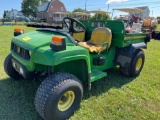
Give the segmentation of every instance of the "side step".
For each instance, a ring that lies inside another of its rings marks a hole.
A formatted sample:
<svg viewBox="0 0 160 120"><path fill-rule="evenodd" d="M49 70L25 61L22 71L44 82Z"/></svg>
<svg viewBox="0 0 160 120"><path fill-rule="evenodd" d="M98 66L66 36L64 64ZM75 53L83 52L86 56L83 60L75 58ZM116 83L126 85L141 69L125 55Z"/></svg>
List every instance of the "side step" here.
<svg viewBox="0 0 160 120"><path fill-rule="evenodd" d="M106 74L108 73L97 70L92 70L91 73L91 82L95 81L104 77L108 75Z"/></svg>

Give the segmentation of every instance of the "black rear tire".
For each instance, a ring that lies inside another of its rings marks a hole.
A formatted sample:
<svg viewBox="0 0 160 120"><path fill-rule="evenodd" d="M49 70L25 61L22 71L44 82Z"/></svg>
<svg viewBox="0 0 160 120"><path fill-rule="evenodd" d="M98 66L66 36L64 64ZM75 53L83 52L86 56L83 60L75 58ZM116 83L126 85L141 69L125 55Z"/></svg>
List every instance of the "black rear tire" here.
<svg viewBox="0 0 160 120"><path fill-rule="evenodd" d="M4 62L4 69L8 76L12 78L14 80L19 80L24 78L13 68L12 63L12 56L10 53L6 58Z"/></svg>
<svg viewBox="0 0 160 120"><path fill-rule="evenodd" d="M120 66L120 73L123 75L130 77L130 67L124 67Z"/></svg>
<svg viewBox="0 0 160 120"><path fill-rule="evenodd" d="M38 89L35 98L35 105L38 112L43 119L48 120L64 120L68 118L73 114L75 110L79 108L81 100L82 100L83 92L83 88L81 82L74 76L68 73L59 72L50 76L44 80Z"/></svg>
<svg viewBox="0 0 160 120"><path fill-rule="evenodd" d="M143 50L139 50L134 56L132 60L131 66L131 70L130 68L131 74L130 72L131 77L134 77L139 75L143 67L145 59L145 56Z"/></svg>
<svg viewBox="0 0 160 120"><path fill-rule="evenodd" d="M131 62L131 64L129 66L125 67L120 66L120 73L126 76L130 77L134 77L139 75L143 67L145 59L145 56L143 50L139 49L133 54L133 56Z"/></svg>

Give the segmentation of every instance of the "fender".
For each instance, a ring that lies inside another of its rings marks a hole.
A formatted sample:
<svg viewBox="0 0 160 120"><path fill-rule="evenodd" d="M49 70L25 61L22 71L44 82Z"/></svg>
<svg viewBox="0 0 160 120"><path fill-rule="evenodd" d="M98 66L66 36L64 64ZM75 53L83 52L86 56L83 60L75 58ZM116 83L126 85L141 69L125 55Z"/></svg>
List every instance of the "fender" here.
<svg viewBox="0 0 160 120"><path fill-rule="evenodd" d="M142 48L147 48L147 45L143 42L141 43L139 43L133 44L127 47L123 48L118 48L116 49L116 53L115 62L119 65L123 67L129 67L131 62L132 58L136 52L138 50Z"/></svg>
<svg viewBox="0 0 160 120"><path fill-rule="evenodd" d="M57 51L59 52L53 51L52 51L50 47L46 46L47 47L42 47L38 49L37 50L34 54L33 62L36 63L49 66L53 66L66 62L80 59L84 59L87 63L88 66L90 66L90 57L87 56L89 56L89 52L85 49L81 47L77 46L67 46L67 49L63 51ZM89 71L91 70L90 68Z"/></svg>
<svg viewBox="0 0 160 120"><path fill-rule="evenodd" d="M60 71L68 72L74 75L81 80L83 81L81 82L87 83L84 81L87 81L88 88L91 89L91 71L90 58L88 50L85 49L79 46L67 46L67 49L63 51L57 51L59 52L53 51L47 46L48 47L42 47L40 48L35 52L33 62L36 64L42 65L51 66L53 67L55 72L62 72ZM76 66L75 68L71 66ZM70 69L73 68L75 69ZM80 71L81 70L83 71Z"/></svg>

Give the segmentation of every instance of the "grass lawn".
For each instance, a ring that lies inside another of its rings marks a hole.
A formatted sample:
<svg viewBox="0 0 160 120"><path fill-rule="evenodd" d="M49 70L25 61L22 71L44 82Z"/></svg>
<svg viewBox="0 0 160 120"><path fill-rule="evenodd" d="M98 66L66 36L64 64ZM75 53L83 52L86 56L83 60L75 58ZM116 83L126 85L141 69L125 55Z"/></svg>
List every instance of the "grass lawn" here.
<svg viewBox="0 0 160 120"><path fill-rule="evenodd" d="M159 23L156 30L159 31L160 31L160 25Z"/></svg>
<svg viewBox="0 0 160 120"><path fill-rule="evenodd" d="M69 120L109 120L107 119L114 120L160 120L160 40L152 40L148 45L148 49L144 49L146 58L144 67L139 77L134 78L130 78L120 75L118 68L114 68L109 70L107 70L108 76L102 80L96 82L92 84L92 90L88 92L87 87L84 91L84 95L82 103L81 101L81 106L79 110L75 112L75 114ZM10 52L10 43L13 36L13 32L14 26L0 26L0 43L1 41L0 48L0 81L0 120L43 120L38 114L35 109L34 104L34 96L39 84L34 81L27 81L23 80L19 81L12 81L5 73L3 67L3 63L5 58ZM23 27L25 32L31 31L36 28L31 28Z"/></svg>

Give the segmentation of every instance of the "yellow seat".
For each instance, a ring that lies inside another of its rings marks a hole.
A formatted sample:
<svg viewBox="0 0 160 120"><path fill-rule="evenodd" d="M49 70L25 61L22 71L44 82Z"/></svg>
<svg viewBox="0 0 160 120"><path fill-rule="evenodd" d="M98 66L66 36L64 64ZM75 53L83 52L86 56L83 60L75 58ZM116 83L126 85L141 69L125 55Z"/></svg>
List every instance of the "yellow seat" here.
<svg viewBox="0 0 160 120"><path fill-rule="evenodd" d="M102 27L98 27L100 28L95 28L92 33L91 38L92 39L86 42L79 42L77 43L78 45L83 47L87 49L88 49L89 52L94 52L98 53L106 49L108 49L105 47L104 49L103 44L107 42L108 44L108 46L107 47L109 48L111 43L112 35L111 30L108 28Z"/></svg>
<svg viewBox="0 0 160 120"><path fill-rule="evenodd" d="M84 32L74 33L73 34L73 38L77 40L77 41L81 41L81 42L85 40L85 30Z"/></svg>

